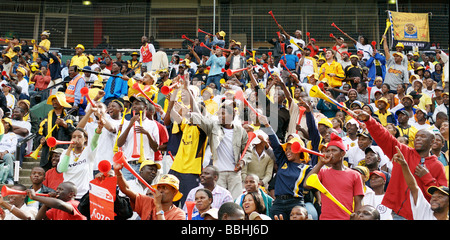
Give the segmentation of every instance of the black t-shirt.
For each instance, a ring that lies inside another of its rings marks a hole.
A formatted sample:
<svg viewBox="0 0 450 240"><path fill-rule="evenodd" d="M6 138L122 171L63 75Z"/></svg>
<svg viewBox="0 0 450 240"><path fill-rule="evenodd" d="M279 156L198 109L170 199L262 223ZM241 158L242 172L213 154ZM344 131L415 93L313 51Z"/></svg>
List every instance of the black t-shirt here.
<svg viewBox="0 0 450 240"><path fill-rule="evenodd" d="M363 69L358 66L357 66L350 65L345 68L345 73L346 77L360 77L360 78L362 82L363 76ZM350 80L349 83L350 84L352 88L356 88L356 85L353 80Z"/></svg>

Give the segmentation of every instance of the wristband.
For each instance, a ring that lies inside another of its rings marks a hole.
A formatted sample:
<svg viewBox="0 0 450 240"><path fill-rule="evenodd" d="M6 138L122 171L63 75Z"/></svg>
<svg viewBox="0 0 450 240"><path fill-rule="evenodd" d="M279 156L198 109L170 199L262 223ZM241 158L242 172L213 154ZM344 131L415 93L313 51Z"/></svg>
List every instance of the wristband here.
<svg viewBox="0 0 450 240"><path fill-rule="evenodd" d="M164 215L164 211L163 210L159 210L161 211L156 212L156 215Z"/></svg>

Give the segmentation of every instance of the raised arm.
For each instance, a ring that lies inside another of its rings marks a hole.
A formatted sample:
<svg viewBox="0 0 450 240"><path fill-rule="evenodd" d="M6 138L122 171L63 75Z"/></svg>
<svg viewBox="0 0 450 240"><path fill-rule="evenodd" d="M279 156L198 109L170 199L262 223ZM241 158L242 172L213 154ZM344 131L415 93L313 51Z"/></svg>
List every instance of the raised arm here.
<svg viewBox="0 0 450 240"><path fill-rule="evenodd" d="M416 206L418 195L418 191L420 190L414 176L413 176L405 159L402 153L398 147L396 145L396 154L393 155L392 160L393 162L398 163L401 167L404 178L407 185L410 190L412 196L413 196L414 203Z"/></svg>
<svg viewBox="0 0 450 240"><path fill-rule="evenodd" d="M364 111L360 110L355 110L354 112L358 120L363 121L366 125L367 129L373 138L374 140L383 151L387 157L391 159L396 152L396 146L403 152L409 151L409 147L397 141L397 139L391 134L384 127L368 114Z"/></svg>
<svg viewBox="0 0 450 240"><path fill-rule="evenodd" d="M286 40L289 40L291 37L284 29L279 23L278 26L278 27L282 33L286 36Z"/></svg>
<svg viewBox="0 0 450 240"><path fill-rule="evenodd" d="M121 164L114 163L113 166L115 174L117 178L117 183L119 187L120 191L122 191L125 195L129 197L131 203L134 204L136 199L137 193L131 190L124 177L123 177L121 169L123 168L123 165Z"/></svg>
<svg viewBox="0 0 450 240"><path fill-rule="evenodd" d="M390 58L391 57L390 54L389 48L387 42L386 35L384 35L382 36L383 40L383 47L385 54L386 61L388 61Z"/></svg>
<svg viewBox="0 0 450 240"><path fill-rule="evenodd" d="M26 189L28 196L30 199L38 201L45 205L48 208L53 208L58 209L73 215L75 210L71 204L62 200L56 198L40 196L37 196L34 190L34 189ZM36 219L38 219L37 216Z"/></svg>

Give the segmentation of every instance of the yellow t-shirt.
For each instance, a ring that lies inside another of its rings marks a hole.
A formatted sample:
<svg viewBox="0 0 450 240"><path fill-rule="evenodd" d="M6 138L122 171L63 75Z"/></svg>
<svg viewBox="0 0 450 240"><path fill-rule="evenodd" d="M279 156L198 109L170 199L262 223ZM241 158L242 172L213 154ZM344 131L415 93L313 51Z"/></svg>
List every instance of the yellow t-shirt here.
<svg viewBox="0 0 450 240"><path fill-rule="evenodd" d="M44 47L49 51L51 46L51 42L47 39L42 40L39 44L39 46L43 46ZM40 48L37 48L38 51L37 53L33 53L33 61L36 61L36 58L38 57L38 52L39 54L40 52L42 54L46 52ZM36 50L36 47L34 47L35 48Z"/></svg>
<svg viewBox="0 0 450 240"><path fill-rule="evenodd" d="M386 111L386 114L382 114L379 109L373 114L377 115L382 125L385 127L387 126L387 117L393 114L388 111Z"/></svg>
<svg viewBox="0 0 450 240"><path fill-rule="evenodd" d="M70 66L76 65L80 68L85 68L83 67L88 66L89 61L88 57L83 54L80 56L76 55L72 57L70 64Z"/></svg>
<svg viewBox="0 0 450 240"><path fill-rule="evenodd" d="M206 109L211 115L214 115L218 110L218 106L217 102L213 101L215 100L209 99L204 101Z"/></svg>
<svg viewBox="0 0 450 240"><path fill-rule="evenodd" d="M134 60L130 60L126 61L128 62L130 68L133 69L139 64L139 60L133 61ZM140 73L140 68L138 68L133 71L137 74Z"/></svg>
<svg viewBox="0 0 450 240"><path fill-rule="evenodd" d="M408 146L414 148L414 144L415 136L418 131L418 129L413 126L408 127L410 128L404 129L403 129L398 126L397 127L397 128L399 132L400 136L408 136Z"/></svg>
<svg viewBox="0 0 450 240"><path fill-rule="evenodd" d="M0 121L0 136L4 134L4 132L5 132L3 123Z"/></svg>
<svg viewBox="0 0 450 240"><path fill-rule="evenodd" d="M151 85L150 90L149 88L146 92L146 88L148 88L148 85L139 84L139 87L144 90L144 91L148 97L150 97L155 103L158 96L159 89L154 85ZM141 95L139 91L133 88L133 86L136 82L136 80L132 78L131 78L127 81L128 89L128 95L129 99L132 95L139 94L140 96L144 97L146 96ZM153 96L154 94L154 98Z"/></svg>
<svg viewBox="0 0 450 240"><path fill-rule="evenodd" d="M184 120L180 127L183 133L177 153L174 157L174 161L171 167L171 169L180 173L191 174L201 174L202 168L203 159L207 141L207 137L205 133L196 125L188 125Z"/></svg>
<svg viewBox="0 0 450 240"><path fill-rule="evenodd" d="M418 105L419 108L426 110L426 105L431 105L432 103L431 97L427 94L422 93L422 98L421 96L420 101Z"/></svg>
<svg viewBox="0 0 450 240"><path fill-rule="evenodd" d="M322 65L319 71L319 80L324 81L326 81L330 87L338 87L342 86L342 82L345 78L345 73L343 69L341 64L335 61L333 61L330 65L326 62ZM333 73L337 75L333 77L328 76L329 72L330 74ZM322 73L324 69L325 69L325 73Z"/></svg>

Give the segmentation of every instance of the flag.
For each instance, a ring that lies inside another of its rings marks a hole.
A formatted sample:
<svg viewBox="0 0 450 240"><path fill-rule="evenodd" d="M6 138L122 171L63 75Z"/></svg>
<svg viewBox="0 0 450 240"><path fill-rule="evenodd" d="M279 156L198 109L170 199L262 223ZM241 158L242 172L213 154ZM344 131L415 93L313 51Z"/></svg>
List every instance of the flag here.
<svg viewBox="0 0 450 240"><path fill-rule="evenodd" d="M116 187L117 181L116 177L107 177L103 180L94 179L90 183L89 197L90 203L90 220L114 220L115 213L114 212L114 203L116 195Z"/></svg>
<svg viewBox="0 0 450 240"><path fill-rule="evenodd" d="M392 22L391 29L392 36L394 40L394 44L399 42L403 43L405 47L410 47L417 46L421 49L429 49L430 45L429 24L428 13L410 13L396 12L388 11L389 19Z"/></svg>

